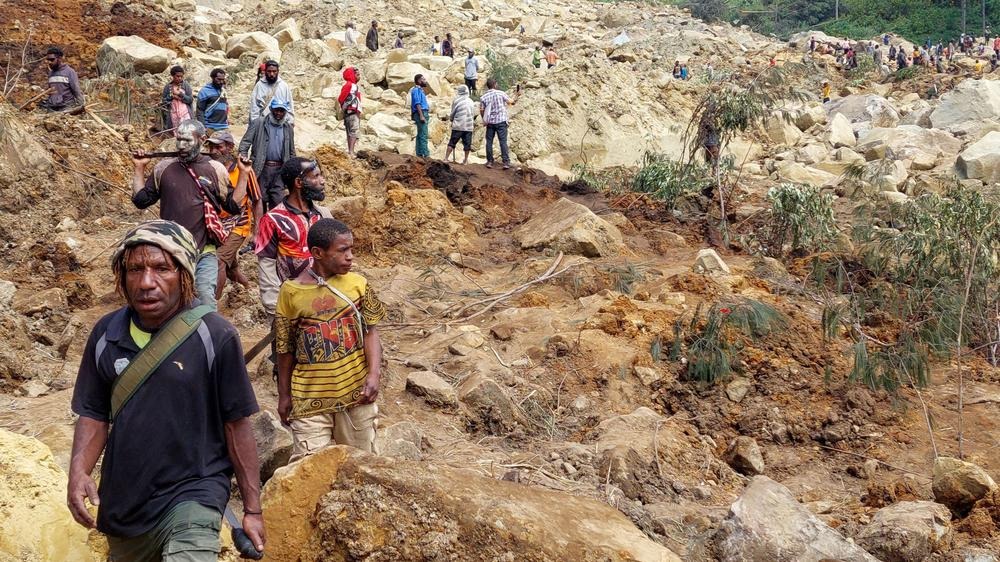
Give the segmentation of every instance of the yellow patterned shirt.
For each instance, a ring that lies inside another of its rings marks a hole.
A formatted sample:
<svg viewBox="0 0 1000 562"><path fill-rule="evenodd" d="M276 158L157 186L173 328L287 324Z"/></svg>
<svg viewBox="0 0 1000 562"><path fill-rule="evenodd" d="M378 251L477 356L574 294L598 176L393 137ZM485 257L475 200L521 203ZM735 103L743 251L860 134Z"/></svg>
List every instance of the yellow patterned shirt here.
<svg viewBox="0 0 1000 562"><path fill-rule="evenodd" d="M326 278L326 282L353 301L360 312L360 322L353 308L326 287L289 280L282 284L276 308L275 327L277 353L293 353L296 362L291 378L292 420L326 413L342 411L357 405L368 372L366 356L363 346L363 334L385 317L385 308L363 276L353 273Z"/></svg>

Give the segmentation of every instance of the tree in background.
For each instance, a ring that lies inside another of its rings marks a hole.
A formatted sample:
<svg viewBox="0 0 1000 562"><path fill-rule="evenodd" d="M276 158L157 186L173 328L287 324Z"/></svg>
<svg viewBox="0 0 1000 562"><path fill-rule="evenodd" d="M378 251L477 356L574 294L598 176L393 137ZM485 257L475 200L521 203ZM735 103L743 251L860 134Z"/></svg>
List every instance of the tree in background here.
<svg viewBox="0 0 1000 562"><path fill-rule="evenodd" d="M726 19L727 13L729 8L724 0L689 0L684 4L691 12L693 16L707 22L711 22Z"/></svg>

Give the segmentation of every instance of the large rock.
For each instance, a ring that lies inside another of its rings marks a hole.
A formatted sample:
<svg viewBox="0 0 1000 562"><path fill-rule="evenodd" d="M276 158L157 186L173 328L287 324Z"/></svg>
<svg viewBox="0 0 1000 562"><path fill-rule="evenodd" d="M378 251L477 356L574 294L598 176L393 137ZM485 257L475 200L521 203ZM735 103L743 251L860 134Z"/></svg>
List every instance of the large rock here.
<svg viewBox="0 0 1000 562"><path fill-rule="evenodd" d="M753 438L745 436L739 436L731 442L722 459L734 469L742 474L749 476L753 476L763 474L765 467L764 459L757 443Z"/></svg>
<svg viewBox="0 0 1000 562"><path fill-rule="evenodd" d="M266 410L252 417L252 430L257 446L258 456L260 460L260 477L262 482L267 482L277 469L286 465L290 459L293 443L290 431L283 426L278 418L271 412Z"/></svg>
<svg viewBox="0 0 1000 562"><path fill-rule="evenodd" d="M794 123L789 121L776 113L765 120L765 129L769 137L773 143L781 145L793 146L798 142L802 135L801 131Z"/></svg>
<svg viewBox="0 0 1000 562"><path fill-rule="evenodd" d="M324 41L317 39L302 39L287 44L280 53L281 70L286 77L294 73L304 72L308 75L312 75L325 69L339 72L343 65L343 58L333 51ZM340 85L344 82L338 72L337 78Z"/></svg>
<svg viewBox="0 0 1000 562"><path fill-rule="evenodd" d="M439 56L425 53L413 54L403 59L435 72L440 72L449 68L457 60L446 56ZM462 60L464 61L464 56ZM394 62L390 60L389 62Z"/></svg>
<svg viewBox="0 0 1000 562"><path fill-rule="evenodd" d="M964 514L972 507L975 502L984 497L992 490L996 488L995 482L985 470L974 464L950 457L938 457L935 462L933 472L932 490L936 501L947 506L955 513Z"/></svg>
<svg viewBox="0 0 1000 562"><path fill-rule="evenodd" d="M423 398L429 405L441 407L452 407L458 405L457 392L449 383L436 374L430 371L419 371L408 374L406 381L406 388L410 393Z"/></svg>
<svg viewBox="0 0 1000 562"><path fill-rule="evenodd" d="M524 418L517 409L507 392L497 382L481 373L477 372L463 380L458 389L459 400L466 406L468 422L474 427L479 428L496 435L510 432L518 425L524 425Z"/></svg>
<svg viewBox="0 0 1000 562"><path fill-rule="evenodd" d="M812 103L795 110L794 123L801 131L805 131L817 124L824 124L829 120L825 109L821 103Z"/></svg>
<svg viewBox="0 0 1000 562"><path fill-rule="evenodd" d="M366 121L368 125L377 137L390 143L394 144L412 139L415 132L415 126L412 121L384 112L379 112Z"/></svg>
<svg viewBox="0 0 1000 562"><path fill-rule="evenodd" d="M857 144L862 146L874 142L882 142L891 149L897 159L912 161L920 167L917 163L929 161L934 162L941 157L956 155L960 150L963 143L948 132L938 129L929 129L914 125L902 125L892 128L873 128L859 132Z"/></svg>
<svg viewBox="0 0 1000 562"><path fill-rule="evenodd" d="M856 539L860 545L884 562L922 562L934 553L941 546L950 530L951 515L947 507L930 501L904 501L880 509L866 527L862 529Z"/></svg>
<svg viewBox="0 0 1000 562"><path fill-rule="evenodd" d="M730 268L718 254L714 249L706 248L699 251L696 257L695 263L692 269L694 272L704 274L730 274Z"/></svg>
<svg viewBox="0 0 1000 562"><path fill-rule="evenodd" d="M830 121L827 139L835 148L848 147L854 147L857 141L849 120L843 113L835 113Z"/></svg>
<svg viewBox="0 0 1000 562"><path fill-rule="evenodd" d="M721 562L742 562L764 560L772 562L818 562L829 559L845 562L879 562L875 558L822 522L805 507L798 503L787 488L765 476L755 476L737 501L731 505L729 517L722 523L716 536L716 552Z"/></svg>
<svg viewBox="0 0 1000 562"><path fill-rule="evenodd" d="M102 74L113 73L120 74L127 69L123 64L131 64L135 70L157 74L166 70L177 57L177 53L150 43L141 37L134 36L113 36L105 39L98 50L96 60L98 68Z"/></svg>
<svg viewBox="0 0 1000 562"><path fill-rule="evenodd" d="M418 64L409 61L388 64L386 71L386 81L389 88L398 93L405 94L414 86L414 79L417 74L421 74L426 78L428 83L426 93L430 96L446 96L451 93L450 87L446 87L447 83L438 72L432 71Z"/></svg>
<svg viewBox="0 0 1000 562"><path fill-rule="evenodd" d="M988 184L1000 182L1000 131L992 131L979 140L967 147L959 156L956 161L956 168L962 178L969 179L978 179Z"/></svg>
<svg viewBox="0 0 1000 562"><path fill-rule="evenodd" d="M278 42L279 48L284 49L285 45L303 39L298 23L294 18L288 18L275 26L270 33Z"/></svg>
<svg viewBox="0 0 1000 562"><path fill-rule="evenodd" d="M523 249L547 247L567 253L595 257L616 255L624 249L622 236L618 228L600 218L586 207L565 198L561 198L536 214L527 222L514 232L514 237Z"/></svg>
<svg viewBox="0 0 1000 562"><path fill-rule="evenodd" d="M809 167L797 162L788 162L783 164L776 170L781 179L788 182L807 185L818 188L835 185L838 181L838 176L816 168Z"/></svg>
<svg viewBox="0 0 1000 562"><path fill-rule="evenodd" d="M6 103L0 103L0 162L0 172L13 177L15 171L20 172L26 170L48 171L53 164L48 151L39 143L34 134L25 126L20 117L13 107Z"/></svg>
<svg viewBox="0 0 1000 562"><path fill-rule="evenodd" d="M276 58L280 58L281 49L277 39L266 33L258 31L243 33L232 36L227 40L225 50L227 58L238 58L245 53L256 55L267 53L275 54Z"/></svg>
<svg viewBox="0 0 1000 562"><path fill-rule="evenodd" d="M88 531L74 521L66 505L67 476L56 463L49 448L38 440L0 429L0 518L0 561L87 561L96 560L87 544Z"/></svg>
<svg viewBox="0 0 1000 562"><path fill-rule="evenodd" d="M1000 82L992 80L967 79L960 82L954 89L943 95L939 104L930 115L930 121L933 127L955 132L976 130L989 123L1000 121Z"/></svg>
<svg viewBox="0 0 1000 562"><path fill-rule="evenodd" d="M268 535L267 558L278 561L323 560L531 560L535 561L594 560L648 562L680 562L676 555L651 540L621 513L603 502L481 476L474 472L446 466L370 455L349 447L337 446L322 450L278 472L264 489L263 504Z"/></svg>
<svg viewBox="0 0 1000 562"><path fill-rule="evenodd" d="M899 114L887 99L881 96L870 94L865 95L850 95L831 102L828 108L828 112L831 117L838 113L844 115L852 123L870 122L872 127L895 127L899 122Z"/></svg>

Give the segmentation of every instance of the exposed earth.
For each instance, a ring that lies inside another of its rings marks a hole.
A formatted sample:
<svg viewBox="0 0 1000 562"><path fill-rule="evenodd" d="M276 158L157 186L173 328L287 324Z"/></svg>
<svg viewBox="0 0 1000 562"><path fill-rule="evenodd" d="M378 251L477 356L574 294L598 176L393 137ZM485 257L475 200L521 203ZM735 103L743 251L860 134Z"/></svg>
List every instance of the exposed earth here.
<svg viewBox="0 0 1000 562"><path fill-rule="evenodd" d="M849 377L851 340L845 330L824 338L822 304L805 289L811 255L761 260L738 246L714 247L723 265L702 253L714 245L708 215L629 193L602 192L574 178L574 164L601 170L635 169L646 149L680 157L683 131L708 84L671 80L668 71L677 57L724 72L802 59L802 48L726 25L706 25L674 7L634 3L599 4L570 0L532 5L475 0L339 7L327 2L57 1L45 11L27 0L9 0L0 7L0 65L10 56L29 61L0 108L0 493L0 561L102 560L103 539L76 526L63 506L74 419L68 404L84 344L96 319L122 305L107 262L122 233L157 210L137 211L129 201L130 149L157 147L145 120L167 75L98 76L96 53L107 35L136 35L173 52L197 88L215 65L230 70L234 134L243 132L255 63L275 55L296 92L296 133L300 151L315 155L325 172L329 207L355 231L357 265L391 310L381 330L387 360L379 402L379 459L338 447L286 468L289 438L275 420L277 395L266 358L249 364L262 413L254 417L264 466L269 560L919 560L984 562L1000 560L1000 468L1000 371L978 353L966 354L962 421L953 363L938 359L925 389L874 390ZM797 102L795 120L749 130L728 146L746 170L737 220L753 225L768 188L784 180L810 184L836 194L837 220L849 222L855 201L846 196L844 161L869 160L867 149L898 154L891 191L906 200L956 178L984 192L1000 178L1000 163L967 152L1000 129L1000 82L957 75L941 85L953 98L922 100L927 77L906 83L847 80L829 60L815 74L793 78L809 100ZM511 123L516 170L486 169L478 131L471 165L442 162L448 124L434 120L432 160L413 157L412 127L392 78L394 64L425 64L440 82L434 112L447 113L459 66L424 54L432 35L450 30L481 54L488 46L525 63L539 41L555 42L562 58L555 70L529 73ZM785 328L742 344L732 375L712 385L686 379L687 348L669 358L676 328L714 305L741 307L749 298L779 311ZM89 117L18 111L44 81L41 53L49 42L64 45L106 127ZM349 158L329 90L339 92L344 63L363 68L367 112L358 160ZM269 330L257 291L229 285L219 307L250 348ZM343 25L353 19L363 34L371 13L387 14L383 44L394 29L406 29L409 54L342 47ZM251 30L274 32L278 53L258 50L227 58L227 39ZM840 106L821 105L815 95L824 78L836 82ZM938 459L958 456L959 423L964 427L963 465ZM254 282L256 258L248 253L240 263ZM943 489L976 493L967 506ZM956 105L991 111L961 119ZM632 42L615 48L610 40L625 30Z"/></svg>

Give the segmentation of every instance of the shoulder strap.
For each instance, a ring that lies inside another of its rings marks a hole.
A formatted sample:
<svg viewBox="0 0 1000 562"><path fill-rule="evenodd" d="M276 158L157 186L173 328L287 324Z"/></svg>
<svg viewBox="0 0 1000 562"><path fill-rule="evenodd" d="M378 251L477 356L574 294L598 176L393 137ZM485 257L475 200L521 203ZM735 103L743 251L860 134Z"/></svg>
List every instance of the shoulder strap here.
<svg viewBox="0 0 1000 562"><path fill-rule="evenodd" d="M308 272L316 281L320 285L331 291L334 295L347 303L352 309L358 324L358 330L359 340L363 347L364 341L363 318L361 312L352 300L348 298L345 294L331 285L313 270L309 267Z"/></svg>
<svg viewBox="0 0 1000 562"><path fill-rule="evenodd" d="M202 318L213 309L207 305L201 305L179 314L169 321L134 358L122 374L115 379L111 401L111 417L113 421L122 408L154 371L190 336L202 326Z"/></svg>

